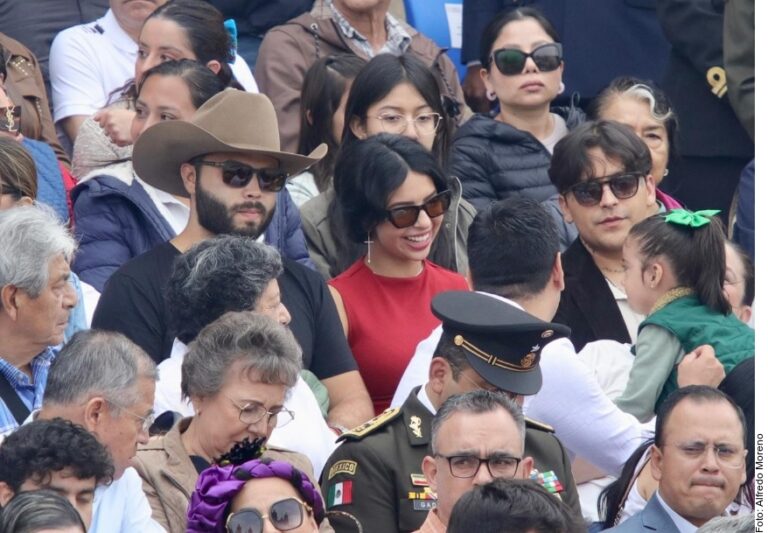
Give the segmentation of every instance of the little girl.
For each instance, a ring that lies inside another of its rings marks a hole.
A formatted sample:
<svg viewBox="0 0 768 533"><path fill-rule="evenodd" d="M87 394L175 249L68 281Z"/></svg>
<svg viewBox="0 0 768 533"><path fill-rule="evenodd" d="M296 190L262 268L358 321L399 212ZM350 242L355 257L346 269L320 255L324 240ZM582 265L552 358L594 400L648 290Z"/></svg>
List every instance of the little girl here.
<svg viewBox="0 0 768 533"><path fill-rule="evenodd" d="M713 345L718 360L723 364L726 374L741 361L754 356L754 331L734 316L723 289L726 268L724 234L719 220L712 218L719 211L699 211L694 213L679 209L648 218L632 228L623 248L623 259L625 270L625 289L630 307L637 312L648 315L640 325L635 349L635 357L625 392L615 401L619 407L644 422L652 418L657 408L669 394L677 388L677 365L685 354L704 344Z"/></svg>

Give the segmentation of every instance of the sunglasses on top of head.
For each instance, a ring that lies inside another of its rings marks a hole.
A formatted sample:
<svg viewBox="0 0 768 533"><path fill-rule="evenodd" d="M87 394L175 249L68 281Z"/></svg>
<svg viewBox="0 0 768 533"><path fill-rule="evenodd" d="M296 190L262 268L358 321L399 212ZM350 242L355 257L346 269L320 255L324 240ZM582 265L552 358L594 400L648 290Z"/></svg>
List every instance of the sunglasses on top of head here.
<svg viewBox="0 0 768 533"><path fill-rule="evenodd" d="M229 515L226 524L227 533L263 533L264 519L269 519L276 530L283 531L289 531L300 527L304 520L304 516L307 511L311 512L309 505L295 498L287 498L276 502L271 505L267 514L263 516L260 511L254 508L245 508Z"/></svg>
<svg viewBox="0 0 768 533"><path fill-rule="evenodd" d="M417 221L422 210L431 218L435 218L444 214L449 208L451 201L451 192L447 190L440 193L435 194L423 204L419 205L411 205L398 207L386 210L387 218L396 228L401 229L413 226Z"/></svg>
<svg viewBox="0 0 768 533"><path fill-rule="evenodd" d="M599 204L603 198L604 186L608 185L613 195L618 199L627 199L633 197L637 193L640 180L647 174L642 172L625 172L598 179L590 180L578 183L569 188L566 193L572 193L577 202L583 206L594 206Z"/></svg>
<svg viewBox="0 0 768 533"><path fill-rule="evenodd" d="M233 188L245 188L255 176L261 190L268 192L280 192L284 187L288 178L288 174L277 169L263 168L256 168L241 162L233 160L228 160L221 162L198 160L198 164L214 167L222 169L222 179L225 184Z"/></svg>
<svg viewBox="0 0 768 533"><path fill-rule="evenodd" d="M527 53L515 48L503 48L492 51L491 58L501 73L507 76L519 74L523 72L527 59L531 58L540 72L548 72L556 70L562 62L562 45L559 43L548 43L539 46L529 53Z"/></svg>

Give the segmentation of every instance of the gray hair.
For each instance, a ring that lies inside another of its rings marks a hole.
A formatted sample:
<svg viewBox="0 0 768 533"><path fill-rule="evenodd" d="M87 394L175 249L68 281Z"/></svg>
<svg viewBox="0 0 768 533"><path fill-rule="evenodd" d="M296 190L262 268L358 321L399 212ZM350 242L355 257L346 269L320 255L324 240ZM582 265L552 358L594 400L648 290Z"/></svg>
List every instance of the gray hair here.
<svg viewBox="0 0 768 533"><path fill-rule="evenodd" d="M301 367L301 351L290 330L270 318L251 312L228 312L204 328L192 343L182 365L182 393L185 398L214 396L221 390L226 374L235 363L244 362L243 372L249 376L257 373L259 382L292 387L296 383Z"/></svg>
<svg viewBox="0 0 768 533"><path fill-rule="evenodd" d="M102 396L117 407L128 407L140 401L136 384L142 378L157 380L158 376L155 363L142 349L120 333L93 329L78 331L65 345L54 360L49 371L43 404L68 405L79 404L95 396Z"/></svg>
<svg viewBox="0 0 768 533"><path fill-rule="evenodd" d="M439 431L448 418L457 413L481 414L503 409L511 416L520 435L521 444L524 448L525 434L525 419L520 408L513 400L503 393L487 391L481 389L449 397L438 410L432 424L431 448L433 453L436 453L436 444Z"/></svg>
<svg viewBox="0 0 768 533"><path fill-rule="evenodd" d="M239 236L221 235L201 242L177 258L166 288L166 298L171 314L169 318L169 327L182 342L189 344L204 327L229 311L250 311L261 297L268 284L282 273L282 262L278 251L272 247L258 242L252 238Z"/></svg>
<svg viewBox="0 0 768 533"><path fill-rule="evenodd" d="M623 92L623 94L648 104L650 108L650 113L653 118L663 123L668 119L673 116L673 112L671 108L666 108L666 112L662 112L657 102L653 89L647 85L642 83L638 83L633 85Z"/></svg>
<svg viewBox="0 0 768 533"><path fill-rule="evenodd" d="M60 222L51 208L40 204L33 206L19 206L0 212L0 288L9 285L13 285L26 292L32 298L38 297L48 283L50 261L61 254L69 263L76 249L76 243L68 229Z"/></svg>
<svg viewBox="0 0 768 533"><path fill-rule="evenodd" d="M696 532L705 533L751 533L755 531L755 513L735 516L717 517L710 520L700 527Z"/></svg>

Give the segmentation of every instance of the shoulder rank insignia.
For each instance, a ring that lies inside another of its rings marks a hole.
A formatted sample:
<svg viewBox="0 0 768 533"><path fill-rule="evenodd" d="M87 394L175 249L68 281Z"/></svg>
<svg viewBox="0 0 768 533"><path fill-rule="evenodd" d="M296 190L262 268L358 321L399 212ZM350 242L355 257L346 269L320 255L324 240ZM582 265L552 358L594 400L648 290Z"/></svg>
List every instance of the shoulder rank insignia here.
<svg viewBox="0 0 768 533"><path fill-rule="evenodd" d="M525 417L525 423L527 428L531 428L551 433L555 433L555 429L551 426L541 422Z"/></svg>
<svg viewBox="0 0 768 533"><path fill-rule="evenodd" d="M396 418L400 415L401 411L399 407L384 410L381 414L342 434L337 441L348 440L359 440L377 430Z"/></svg>
<svg viewBox="0 0 768 533"><path fill-rule="evenodd" d="M421 427L422 421L420 417L415 415L410 417L409 427L414 435L414 436L418 438L422 438L422 434Z"/></svg>

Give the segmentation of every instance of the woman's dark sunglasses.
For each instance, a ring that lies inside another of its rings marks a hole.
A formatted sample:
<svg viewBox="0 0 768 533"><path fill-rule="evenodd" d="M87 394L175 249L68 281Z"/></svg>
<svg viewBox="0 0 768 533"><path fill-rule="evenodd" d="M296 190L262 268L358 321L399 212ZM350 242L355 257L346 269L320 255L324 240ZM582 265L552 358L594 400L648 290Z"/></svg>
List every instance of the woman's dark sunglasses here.
<svg viewBox="0 0 768 533"><path fill-rule="evenodd" d="M562 45L559 43L547 43L536 48L530 53L526 53L518 49L512 48L504 48L498 49L492 52L492 58L497 67L502 74L507 76L519 74L524 70L527 58L531 58L540 72L549 72L558 68L562 61Z"/></svg>
<svg viewBox="0 0 768 533"><path fill-rule="evenodd" d="M227 533L263 533L264 519L268 518L274 527L280 531L290 531L302 525L304 519L305 511L311 511L310 507L305 503L293 498L289 498L275 502L271 505L267 514L263 516L259 510L252 508L245 508L228 516L226 524Z"/></svg>
<svg viewBox="0 0 768 533"><path fill-rule="evenodd" d="M255 168L241 162L232 160L228 160L221 162L198 160L198 164L214 167L222 169L222 178L225 184L234 188L241 188L245 187L250 183L254 176L257 178L260 189L267 192L278 192L284 188L288 175L275 169Z"/></svg>
<svg viewBox="0 0 768 533"><path fill-rule="evenodd" d="M401 229L413 226L417 221L422 210L431 218L435 218L444 214L449 208L451 201L451 192L447 190L430 197L424 204L408 206L397 207L386 211L388 220L397 228Z"/></svg>
<svg viewBox="0 0 768 533"><path fill-rule="evenodd" d="M613 175L599 180L591 180L578 183L572 186L567 192L572 193L577 202L584 206L594 206L600 203L603 197L604 185L608 185L613 195L618 199L624 199L631 198L637 193L640 179L644 177L645 174L641 172L632 172Z"/></svg>

